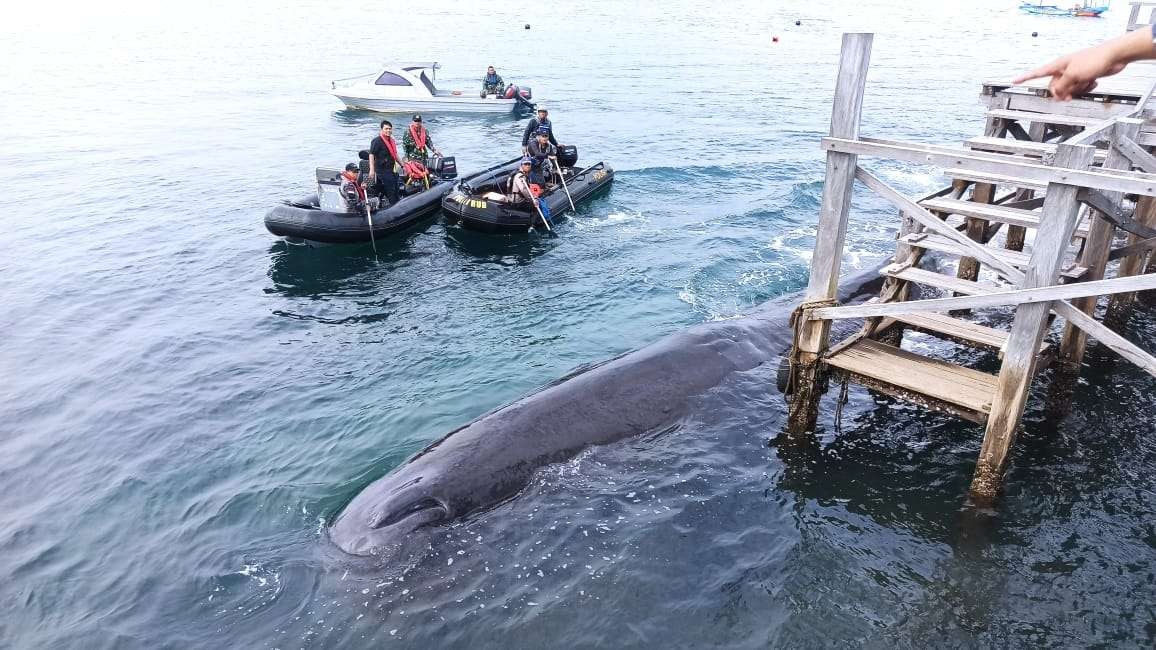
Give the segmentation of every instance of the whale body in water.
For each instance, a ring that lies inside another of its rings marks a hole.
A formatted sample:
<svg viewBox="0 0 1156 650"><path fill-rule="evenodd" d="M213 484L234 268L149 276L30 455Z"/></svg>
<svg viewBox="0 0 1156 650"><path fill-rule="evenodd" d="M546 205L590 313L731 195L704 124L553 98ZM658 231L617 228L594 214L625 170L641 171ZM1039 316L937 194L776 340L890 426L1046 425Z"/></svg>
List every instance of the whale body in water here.
<svg viewBox="0 0 1156 650"><path fill-rule="evenodd" d="M489 413L439 439L388 474L369 485L346 505L329 527L329 538L345 553L362 556L385 555L396 551L412 535L495 505L515 496L530 480L537 468L569 459L586 448L669 427L684 415L690 399L722 383L728 376L770 362L778 362L791 345L790 313L801 298L797 293L766 302L746 317L697 325L596 366L582 369L510 404ZM845 279L840 286L841 303L877 294L881 281L877 269Z"/></svg>

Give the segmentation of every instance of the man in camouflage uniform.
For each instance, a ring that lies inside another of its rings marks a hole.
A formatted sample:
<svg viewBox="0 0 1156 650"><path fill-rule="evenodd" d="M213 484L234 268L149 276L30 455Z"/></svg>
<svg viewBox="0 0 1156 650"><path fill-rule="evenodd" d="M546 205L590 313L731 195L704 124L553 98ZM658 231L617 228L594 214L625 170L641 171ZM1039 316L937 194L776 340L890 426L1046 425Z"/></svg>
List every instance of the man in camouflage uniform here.
<svg viewBox="0 0 1156 650"><path fill-rule="evenodd" d="M483 88L480 96L483 98L491 94L500 96L505 91L505 87L502 77L496 73L495 69L492 65L487 68L487 73L483 80Z"/></svg>
<svg viewBox="0 0 1156 650"><path fill-rule="evenodd" d="M420 114L416 114L407 130L403 139L403 145L406 159L419 162L424 166L428 167L428 163L430 152L439 157L441 156L440 152L433 146L432 139L422 123L422 118Z"/></svg>

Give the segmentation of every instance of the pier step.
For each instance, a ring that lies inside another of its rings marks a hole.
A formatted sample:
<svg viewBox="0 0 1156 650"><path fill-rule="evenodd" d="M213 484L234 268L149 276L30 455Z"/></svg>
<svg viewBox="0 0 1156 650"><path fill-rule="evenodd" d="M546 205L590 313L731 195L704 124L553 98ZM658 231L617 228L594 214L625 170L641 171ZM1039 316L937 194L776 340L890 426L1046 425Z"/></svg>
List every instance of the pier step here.
<svg viewBox="0 0 1156 650"><path fill-rule="evenodd" d="M1014 176L1001 174L953 170L944 170L944 175L953 180L960 180L997 185L1021 189L1042 190L1046 189L1046 183Z"/></svg>
<svg viewBox="0 0 1156 650"><path fill-rule="evenodd" d="M936 409L946 411L977 423L986 422L996 385L996 376L935 359L925 357L869 339L862 339L840 350L825 360L829 366L846 373L857 382L880 392Z"/></svg>
<svg viewBox="0 0 1156 650"><path fill-rule="evenodd" d="M1002 109L992 109L987 112L986 116L1016 121L1024 121L1040 123L1087 127L1101 124L1105 120L1097 118L1049 113L1040 113L1029 111Z"/></svg>
<svg viewBox="0 0 1156 650"><path fill-rule="evenodd" d="M1041 158L1045 155L1055 153L1056 145L1052 143L1045 143L990 136L981 136L967 140L964 145L972 150L1020 155L1035 158ZM1099 149L1095 152L1094 160L1101 163L1106 157L1106 151Z"/></svg>
<svg viewBox="0 0 1156 650"><path fill-rule="evenodd" d="M942 289L965 295L980 295L1001 290L1001 287L990 283L966 280L900 264L892 264L880 270L883 275L919 284Z"/></svg>
<svg viewBox="0 0 1156 650"><path fill-rule="evenodd" d="M920 248L939 251L962 257L971 255L963 247L945 236L929 233L913 233L898 239L901 243ZM1025 269L1031 257L1031 253L988 247L990 253L996 257L1018 268Z"/></svg>
<svg viewBox="0 0 1156 650"><path fill-rule="evenodd" d="M1028 228L1038 228L1040 224L1040 213L1029 210L948 198L942 197L924 200L919 205L931 211L941 212ZM1086 224L1082 224L1077 228L1074 237L1085 238L1088 232Z"/></svg>
<svg viewBox="0 0 1156 650"><path fill-rule="evenodd" d="M917 313L919 314L894 315L889 318L915 330L960 343L1002 351L1010 332L985 326L969 321L935 313ZM1048 353L1051 347L1049 343L1042 342L1040 348L1041 355Z"/></svg>

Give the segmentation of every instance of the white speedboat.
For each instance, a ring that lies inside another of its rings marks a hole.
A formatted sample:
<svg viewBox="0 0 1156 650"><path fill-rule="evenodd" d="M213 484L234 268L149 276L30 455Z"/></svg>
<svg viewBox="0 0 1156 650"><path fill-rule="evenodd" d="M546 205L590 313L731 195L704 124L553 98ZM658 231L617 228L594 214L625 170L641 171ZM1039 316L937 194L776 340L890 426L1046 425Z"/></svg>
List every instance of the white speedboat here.
<svg viewBox="0 0 1156 650"><path fill-rule="evenodd" d="M478 91L449 91L437 89L426 70L436 78L436 70L441 68L436 62L387 65L379 72L333 81L331 92L350 108L396 113L447 112L476 112L497 113L533 109L531 89L509 85L501 95L480 96Z"/></svg>

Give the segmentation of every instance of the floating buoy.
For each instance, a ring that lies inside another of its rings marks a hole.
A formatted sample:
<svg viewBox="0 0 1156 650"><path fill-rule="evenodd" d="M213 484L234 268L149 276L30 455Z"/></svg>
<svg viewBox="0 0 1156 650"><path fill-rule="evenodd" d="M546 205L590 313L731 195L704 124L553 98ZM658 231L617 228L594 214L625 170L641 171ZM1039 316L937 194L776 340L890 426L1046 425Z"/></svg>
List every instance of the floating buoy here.
<svg viewBox="0 0 1156 650"><path fill-rule="evenodd" d="M1038 33L1039 32L1033 31L1031 35L1033 38L1038 37Z"/></svg>
<svg viewBox="0 0 1156 650"><path fill-rule="evenodd" d="M801 24L801 20L796 20L795 23L796 26L800 26Z"/></svg>
<svg viewBox="0 0 1156 650"><path fill-rule="evenodd" d="M778 43L779 41L779 37L777 36L773 36L772 41L774 43Z"/></svg>
<svg viewBox="0 0 1156 650"><path fill-rule="evenodd" d="M531 29L531 25L529 24L525 24L524 30L529 30Z"/></svg>

